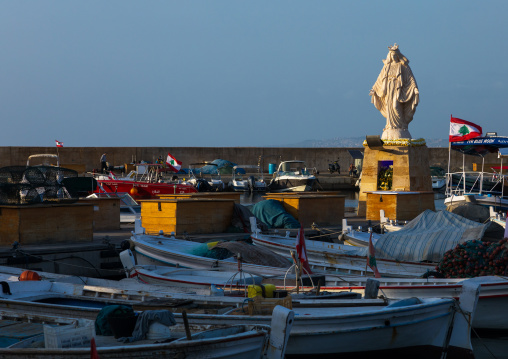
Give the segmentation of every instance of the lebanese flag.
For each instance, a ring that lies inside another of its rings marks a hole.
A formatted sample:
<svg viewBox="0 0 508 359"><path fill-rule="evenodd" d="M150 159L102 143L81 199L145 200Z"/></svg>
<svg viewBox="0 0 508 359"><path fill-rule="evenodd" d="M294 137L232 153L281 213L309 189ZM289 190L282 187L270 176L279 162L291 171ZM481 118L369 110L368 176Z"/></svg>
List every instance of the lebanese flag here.
<svg viewBox="0 0 508 359"><path fill-rule="evenodd" d="M56 144L56 147L63 147L63 142L62 142L55 140Z"/></svg>
<svg viewBox="0 0 508 359"><path fill-rule="evenodd" d="M182 162L177 160L176 158L175 158L168 152L166 163L168 165L170 169L176 173L181 169Z"/></svg>
<svg viewBox="0 0 508 359"><path fill-rule="evenodd" d="M303 267L308 274L312 274L312 272L309 265L307 257L306 250L303 225L301 226L298 232L298 234L296 238L296 250L298 258Z"/></svg>
<svg viewBox="0 0 508 359"><path fill-rule="evenodd" d="M369 239L368 254L367 265L372 269L374 273L376 278L381 278L381 275L378 270L377 267L375 256L375 250L374 246L372 242L372 233L371 231Z"/></svg>
<svg viewBox="0 0 508 359"><path fill-rule="evenodd" d="M465 141L482 135L482 128L474 123L457 118L451 117L450 126L449 142Z"/></svg>

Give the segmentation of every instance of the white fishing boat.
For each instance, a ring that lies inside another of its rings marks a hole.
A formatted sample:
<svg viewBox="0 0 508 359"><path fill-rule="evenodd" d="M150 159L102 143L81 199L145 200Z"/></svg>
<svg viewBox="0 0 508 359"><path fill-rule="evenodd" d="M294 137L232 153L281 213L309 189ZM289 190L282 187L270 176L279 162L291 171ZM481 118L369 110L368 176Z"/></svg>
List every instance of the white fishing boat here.
<svg viewBox="0 0 508 359"><path fill-rule="evenodd" d="M237 165L232 168L232 176L231 180L228 185L231 190L241 192L266 192L267 188L267 184L264 180L262 171L259 165Z"/></svg>
<svg viewBox="0 0 508 359"><path fill-rule="evenodd" d="M278 305L274 310L271 325L244 324L206 330L191 334L189 324L184 329L188 334L177 339L180 329L172 326L166 327L157 322L160 328L155 338L150 337L150 328L144 339L135 341L119 341L111 336L95 335L94 322L90 320L80 319L79 326L71 324L57 327L46 324L51 317L45 316L33 316L29 318L15 313L0 312L3 336L10 331L15 332L20 330L15 327L23 324L24 330L31 330L32 337L5 348L0 348L0 357L8 359L21 358L41 359L46 358L83 358L98 357L102 359L115 358L134 358L138 359L165 358L209 359L217 358L244 359L274 359L283 357L293 321L293 312ZM59 338L52 338L57 334Z"/></svg>
<svg viewBox="0 0 508 359"><path fill-rule="evenodd" d="M290 161L282 161L279 165L277 171L273 173L273 178L268 185L269 192L292 192L311 191L314 187L317 180L315 176L306 166L305 161L294 160Z"/></svg>
<svg viewBox="0 0 508 359"><path fill-rule="evenodd" d="M454 173L449 170L447 174L445 205L449 206L469 202L473 202L488 207L492 206L497 210L508 211L508 199L505 192L506 182L506 175L502 173L503 163L503 159L508 157L508 137L498 136L487 136L485 137L477 137L467 141L451 142L451 149L461 152L463 155L463 171ZM489 172L485 170L484 157L487 153L497 152L500 159L500 172ZM480 171L465 171L464 158L465 155L477 156L482 158L482 167Z"/></svg>
<svg viewBox="0 0 508 359"><path fill-rule="evenodd" d="M228 245L235 245L234 252L224 255L225 259L218 259L214 257L207 257L209 250L216 246L227 246L229 242L220 243L199 243L177 239L173 236L169 237L162 235L146 235L138 220L136 223L136 228L130 239L133 248L131 248L135 255L136 264L147 265L169 266L182 268L205 269L214 269L226 271L237 271L240 265L238 258L233 257L240 251L243 251L241 261L241 265L244 271L257 275L273 275L277 274L284 275L293 262L276 255L272 252L264 249L262 253L254 253L259 249L242 242L230 243ZM279 266L254 264L247 261L249 254L254 259L264 262L270 260L270 264L276 264Z"/></svg>
<svg viewBox="0 0 508 359"><path fill-rule="evenodd" d="M357 275L365 275L372 276L374 274L371 268L367 266L367 256L366 247L356 247L335 243L312 240L308 240L306 243L307 260L312 271ZM417 262L391 259L376 259L378 271L384 276L399 277L415 277L420 276L435 269L436 263ZM289 236L289 231L283 236L272 234L264 234L256 227L255 218L251 218L251 237L253 244L267 248L276 253L291 259L291 252L296 252L296 239Z"/></svg>
<svg viewBox="0 0 508 359"><path fill-rule="evenodd" d="M379 293L382 297L391 299L417 297L421 298L442 297L458 298L462 289L462 285L466 280L477 281L481 284L481 289L478 304L473 326L478 329L508 329L508 324L504 319L504 313L508 314L508 277L486 276L473 279L461 278L436 278L434 272L430 272L428 278L393 278L385 277L376 279L379 283ZM127 270L131 277L138 277L143 283L190 288L205 293L210 292L217 296L217 289L222 296L243 289L252 282L256 284L274 284L279 291L291 291L293 298L297 283L285 276L256 277L252 278L247 274L242 275L238 272L219 272L211 270L180 270L177 268L133 265ZM348 276L328 274L324 276L324 281L320 284L320 293L355 293L361 296L365 296L368 278L364 276ZM316 293L316 287L321 276L314 276L315 285L305 285L299 286L299 293L308 294ZM327 296L315 296L324 300ZM247 279L242 284L242 278ZM301 299L306 299L304 294Z"/></svg>
<svg viewBox="0 0 508 359"><path fill-rule="evenodd" d="M507 216L506 212L501 212L503 211L497 212L494 211L494 207L491 206L489 209L490 215L490 221L491 221L505 228L506 228Z"/></svg>
<svg viewBox="0 0 508 359"><path fill-rule="evenodd" d="M193 163L189 165L189 174L190 178L187 182L193 185L199 192L218 191L222 191L225 189L225 185L222 180L218 165L214 163L210 162L204 162L200 163ZM203 173L202 167L208 166L212 169L207 173Z"/></svg>
<svg viewBox="0 0 508 359"><path fill-rule="evenodd" d="M347 219L342 219L342 230L341 234L339 238L346 244L357 247L365 247L369 245L369 241L372 237L372 242L375 243L380 236L379 234L373 232L371 227L367 229L366 233L360 225L357 229L355 229L347 223Z"/></svg>
<svg viewBox="0 0 508 359"><path fill-rule="evenodd" d="M444 298L411 298L383 303L378 300L361 300L351 301L347 304L343 301L331 301L326 307L322 301L307 301L308 305L293 307L295 315L286 350L287 355L311 355L346 354L367 355L382 352L387 353L415 353L415 349L425 350L425 358L440 357L445 350L449 357L454 354L458 357L469 357L472 353L469 331L474 314L478 296L478 283L465 281L462 286L459 309L455 300ZM67 296L75 300L79 299L80 285L68 284L33 282L34 283L20 282L11 286L11 294L15 299L0 299L0 307L30 315L40 313L48 315L56 313L70 317L94 319L100 310L84 303L69 303L65 305L43 301L48 296L48 292L54 295L58 288L68 290ZM256 314L248 315L243 306L244 298L208 297L215 303L237 302L236 308L222 314L210 314L186 313L189 325L246 325L253 324L270 325L272 315ZM180 324L184 322L182 313L174 313L175 320ZM193 301L193 296L182 296L182 300ZM97 302L97 296L88 298L88 302ZM23 293L19 289L23 286L28 289ZM126 297L126 292L116 291ZM464 315L454 314L458 310ZM252 304L256 309L256 300Z"/></svg>
<svg viewBox="0 0 508 359"><path fill-rule="evenodd" d="M309 240L306 244L307 257L311 270L315 272L336 273L346 275L374 276L374 272L367 265L367 253L358 251L366 248L364 248L334 243ZM415 262L383 259L376 259L377 267L383 276L400 277L417 277L435 269L436 263ZM271 235L266 235L258 232L251 234L251 239L255 245L262 246L272 251L288 258L291 258L291 253L296 251L295 239L289 236Z"/></svg>
<svg viewBox="0 0 508 359"><path fill-rule="evenodd" d="M181 287L209 289L214 286L220 288L229 287L233 289L244 289L249 285L258 285L262 283L263 277L250 274L243 271L238 272L210 270L200 270L161 266L133 265L129 271L129 277L136 277L144 283L159 285L168 285L174 287Z"/></svg>
<svg viewBox="0 0 508 359"><path fill-rule="evenodd" d="M443 189L446 185L446 172L443 168L439 167L430 167L430 169L432 185L433 190L439 190Z"/></svg>
<svg viewBox="0 0 508 359"><path fill-rule="evenodd" d="M435 211L426 210L399 230L386 233L377 237L373 244L375 252L377 267L381 275L394 277L405 276L422 276L427 272L432 271L441 260L446 252L454 248L459 244L469 241L482 239L490 223L478 223L461 216L445 211ZM361 247L345 246L341 244L316 241L307 241L307 252L309 264L317 266L329 266L333 268L350 268L356 270L363 264L365 269L368 250L367 246ZM273 251L282 255L289 250L294 250L296 243L287 232L285 237L261 234L254 221L251 225L252 236L254 244L265 246ZM367 245L369 239L363 238ZM354 240L360 243L360 237Z"/></svg>

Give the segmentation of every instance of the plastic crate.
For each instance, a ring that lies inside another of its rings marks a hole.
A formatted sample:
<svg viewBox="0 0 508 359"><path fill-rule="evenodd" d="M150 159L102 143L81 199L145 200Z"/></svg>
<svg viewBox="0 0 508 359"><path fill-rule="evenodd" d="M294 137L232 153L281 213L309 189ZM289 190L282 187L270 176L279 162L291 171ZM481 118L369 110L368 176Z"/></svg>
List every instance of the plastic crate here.
<svg viewBox="0 0 508 359"><path fill-rule="evenodd" d="M90 347L92 338L95 337L95 329L94 322L89 320L84 321L79 321L75 324L58 326L44 325L44 332L45 348L65 348L86 347Z"/></svg>

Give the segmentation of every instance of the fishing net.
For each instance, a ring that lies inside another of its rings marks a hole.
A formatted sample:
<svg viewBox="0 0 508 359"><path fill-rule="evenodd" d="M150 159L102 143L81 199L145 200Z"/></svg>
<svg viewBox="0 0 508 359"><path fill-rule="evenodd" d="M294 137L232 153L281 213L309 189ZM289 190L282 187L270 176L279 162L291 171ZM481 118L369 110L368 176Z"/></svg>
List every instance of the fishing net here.
<svg viewBox="0 0 508 359"><path fill-rule="evenodd" d="M227 241L225 242L218 242L215 247L216 248L227 249L229 252L241 255L242 261L249 263L266 266L285 268L289 268L291 264L289 260L264 247L252 245L241 241Z"/></svg>
<svg viewBox="0 0 508 359"><path fill-rule="evenodd" d="M25 166L10 166L6 167L0 168L0 184L13 184L20 183L23 179L23 175L25 171L28 168Z"/></svg>
<svg viewBox="0 0 508 359"><path fill-rule="evenodd" d="M0 205L25 205L41 203L69 202L78 201L77 197L70 195L63 184L64 178L73 178L79 176L76 171L59 167L51 166L9 166L0 168Z"/></svg>
<svg viewBox="0 0 508 359"><path fill-rule="evenodd" d="M231 257L234 255L228 249L222 248L215 248L218 242L211 242L207 243L200 244L190 250L188 253L194 255L201 257L211 258L215 259L220 260L226 259Z"/></svg>
<svg viewBox="0 0 508 359"><path fill-rule="evenodd" d="M446 252L436 269L440 273L447 278L465 278L481 276L498 275L508 275L508 237L496 242L485 242L478 240L467 241Z"/></svg>

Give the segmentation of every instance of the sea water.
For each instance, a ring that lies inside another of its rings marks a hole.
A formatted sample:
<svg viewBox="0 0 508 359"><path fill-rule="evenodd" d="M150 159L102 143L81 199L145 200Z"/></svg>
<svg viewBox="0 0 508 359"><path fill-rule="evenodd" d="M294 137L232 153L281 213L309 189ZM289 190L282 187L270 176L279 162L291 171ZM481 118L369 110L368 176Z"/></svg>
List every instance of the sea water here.
<svg viewBox="0 0 508 359"><path fill-rule="evenodd" d="M240 197L240 203L245 206L249 207L263 200L264 200L264 193L252 193L244 192ZM345 207L357 208L358 204L359 192L357 191L338 191L337 194L345 196ZM434 192L435 206L436 211L446 209L444 202L445 197L444 193L438 192Z"/></svg>

